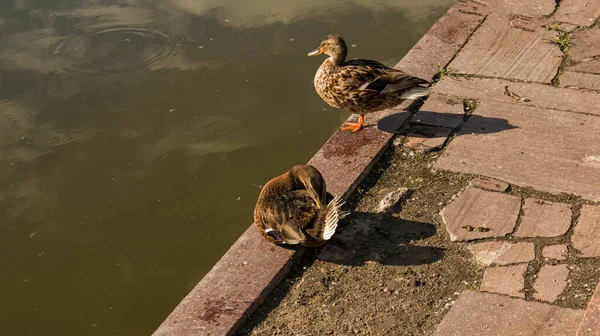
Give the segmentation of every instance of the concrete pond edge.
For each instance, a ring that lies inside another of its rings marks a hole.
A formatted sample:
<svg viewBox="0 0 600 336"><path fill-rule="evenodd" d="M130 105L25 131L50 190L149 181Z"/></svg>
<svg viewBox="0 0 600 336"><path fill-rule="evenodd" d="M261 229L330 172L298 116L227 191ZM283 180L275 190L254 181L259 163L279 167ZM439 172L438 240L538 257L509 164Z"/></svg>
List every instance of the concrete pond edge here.
<svg viewBox="0 0 600 336"><path fill-rule="evenodd" d="M152 335L231 335L263 301L285 275L294 261L302 257L305 248L283 248L267 242L252 224L203 278L178 305ZM395 108L367 115L365 129L358 133L336 131L308 163L313 165L321 171L327 181L328 191L335 195L342 195L346 200L369 172L374 164L387 148L396 132L407 120L410 115L406 103ZM448 10L395 67L408 73L426 79L436 76L449 63L484 20L487 8L473 8L469 1L462 1Z"/></svg>

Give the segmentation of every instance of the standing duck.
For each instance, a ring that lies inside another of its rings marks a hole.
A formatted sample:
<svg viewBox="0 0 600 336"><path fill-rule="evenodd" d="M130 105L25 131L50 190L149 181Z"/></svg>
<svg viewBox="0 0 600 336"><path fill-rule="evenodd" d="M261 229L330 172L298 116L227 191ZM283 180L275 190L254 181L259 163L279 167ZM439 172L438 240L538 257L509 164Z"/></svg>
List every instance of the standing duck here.
<svg viewBox="0 0 600 336"><path fill-rule="evenodd" d="M428 95L428 88L420 85L429 83L426 80L411 76L401 71L389 67L377 61L360 59L353 59L346 61L347 49L345 41L339 35L329 34L324 37L319 47L307 54L311 56L325 54L329 56L322 64L317 71L314 80L315 89L321 98L330 105L347 112L360 114L358 123L345 122L340 130L349 130L354 133L362 129L364 124L364 114L378 111L396 106L402 101L409 99L413 100Z"/></svg>
<svg viewBox="0 0 600 336"><path fill-rule="evenodd" d="M326 183L320 172L314 167L310 165L297 165L287 172L270 180L261 191L254 212L254 220L259 230L266 239L276 244L288 244L292 245L299 244L310 247L320 246L329 240L335 232L339 220L349 213L340 209L344 203L339 196L326 203Z"/></svg>

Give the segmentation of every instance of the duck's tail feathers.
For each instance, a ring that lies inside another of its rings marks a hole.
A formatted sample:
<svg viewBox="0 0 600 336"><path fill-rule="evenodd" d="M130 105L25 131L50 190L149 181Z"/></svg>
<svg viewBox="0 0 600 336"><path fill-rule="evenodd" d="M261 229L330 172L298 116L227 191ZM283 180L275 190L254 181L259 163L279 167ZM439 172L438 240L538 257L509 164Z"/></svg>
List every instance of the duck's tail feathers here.
<svg viewBox="0 0 600 336"><path fill-rule="evenodd" d="M336 230L339 220L346 216L351 212L347 211L343 211L341 208L345 203L340 196L336 196L327 206L325 210L325 223L323 231L323 240L328 240L332 237Z"/></svg>
<svg viewBox="0 0 600 336"><path fill-rule="evenodd" d="M410 100L414 100L428 95L429 91L428 87L417 86L417 87L412 88L404 92L401 96L402 99Z"/></svg>

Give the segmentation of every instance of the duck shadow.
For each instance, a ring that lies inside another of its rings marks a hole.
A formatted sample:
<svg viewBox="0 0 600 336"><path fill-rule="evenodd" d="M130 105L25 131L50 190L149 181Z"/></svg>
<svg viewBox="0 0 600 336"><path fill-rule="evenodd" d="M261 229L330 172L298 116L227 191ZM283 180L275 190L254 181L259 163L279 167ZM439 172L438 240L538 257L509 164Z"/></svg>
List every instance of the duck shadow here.
<svg viewBox="0 0 600 336"><path fill-rule="evenodd" d="M427 264L440 260L444 255L445 249L415 243L419 241L436 235L436 227L431 224L408 220L395 217L391 214L383 213L353 212L341 222L337 232L330 241L317 252L316 259L338 264L353 266L359 266L369 262L375 262L390 266L403 266Z"/></svg>
<svg viewBox="0 0 600 336"><path fill-rule="evenodd" d="M491 117L486 117L475 114L468 117L460 114L431 111L419 111L410 121L430 125L441 125L438 127L454 128L460 130L457 135L466 134L483 134L498 133L507 130L518 128L517 126L511 125L507 119ZM386 116L377 121L377 125L378 130L389 133L396 133L402 123L399 121L406 119L407 110ZM375 125L368 125L374 127Z"/></svg>

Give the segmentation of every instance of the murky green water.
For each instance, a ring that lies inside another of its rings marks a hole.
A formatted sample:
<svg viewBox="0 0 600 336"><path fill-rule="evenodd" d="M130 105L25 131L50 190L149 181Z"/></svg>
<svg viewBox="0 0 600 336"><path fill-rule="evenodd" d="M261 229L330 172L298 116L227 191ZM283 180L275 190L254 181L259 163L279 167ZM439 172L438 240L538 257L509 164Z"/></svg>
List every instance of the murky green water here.
<svg viewBox="0 0 600 336"><path fill-rule="evenodd" d="M369 57L394 65L445 11L455 0L355 0L351 1L223 0L6 0L0 2L0 280L1 295L0 324L6 335L144 335L152 332L252 221L252 209L261 184L295 164L307 161L347 116L327 106L315 93L311 81L322 59L306 57L324 34L335 32L345 37L350 47L350 57Z"/></svg>

